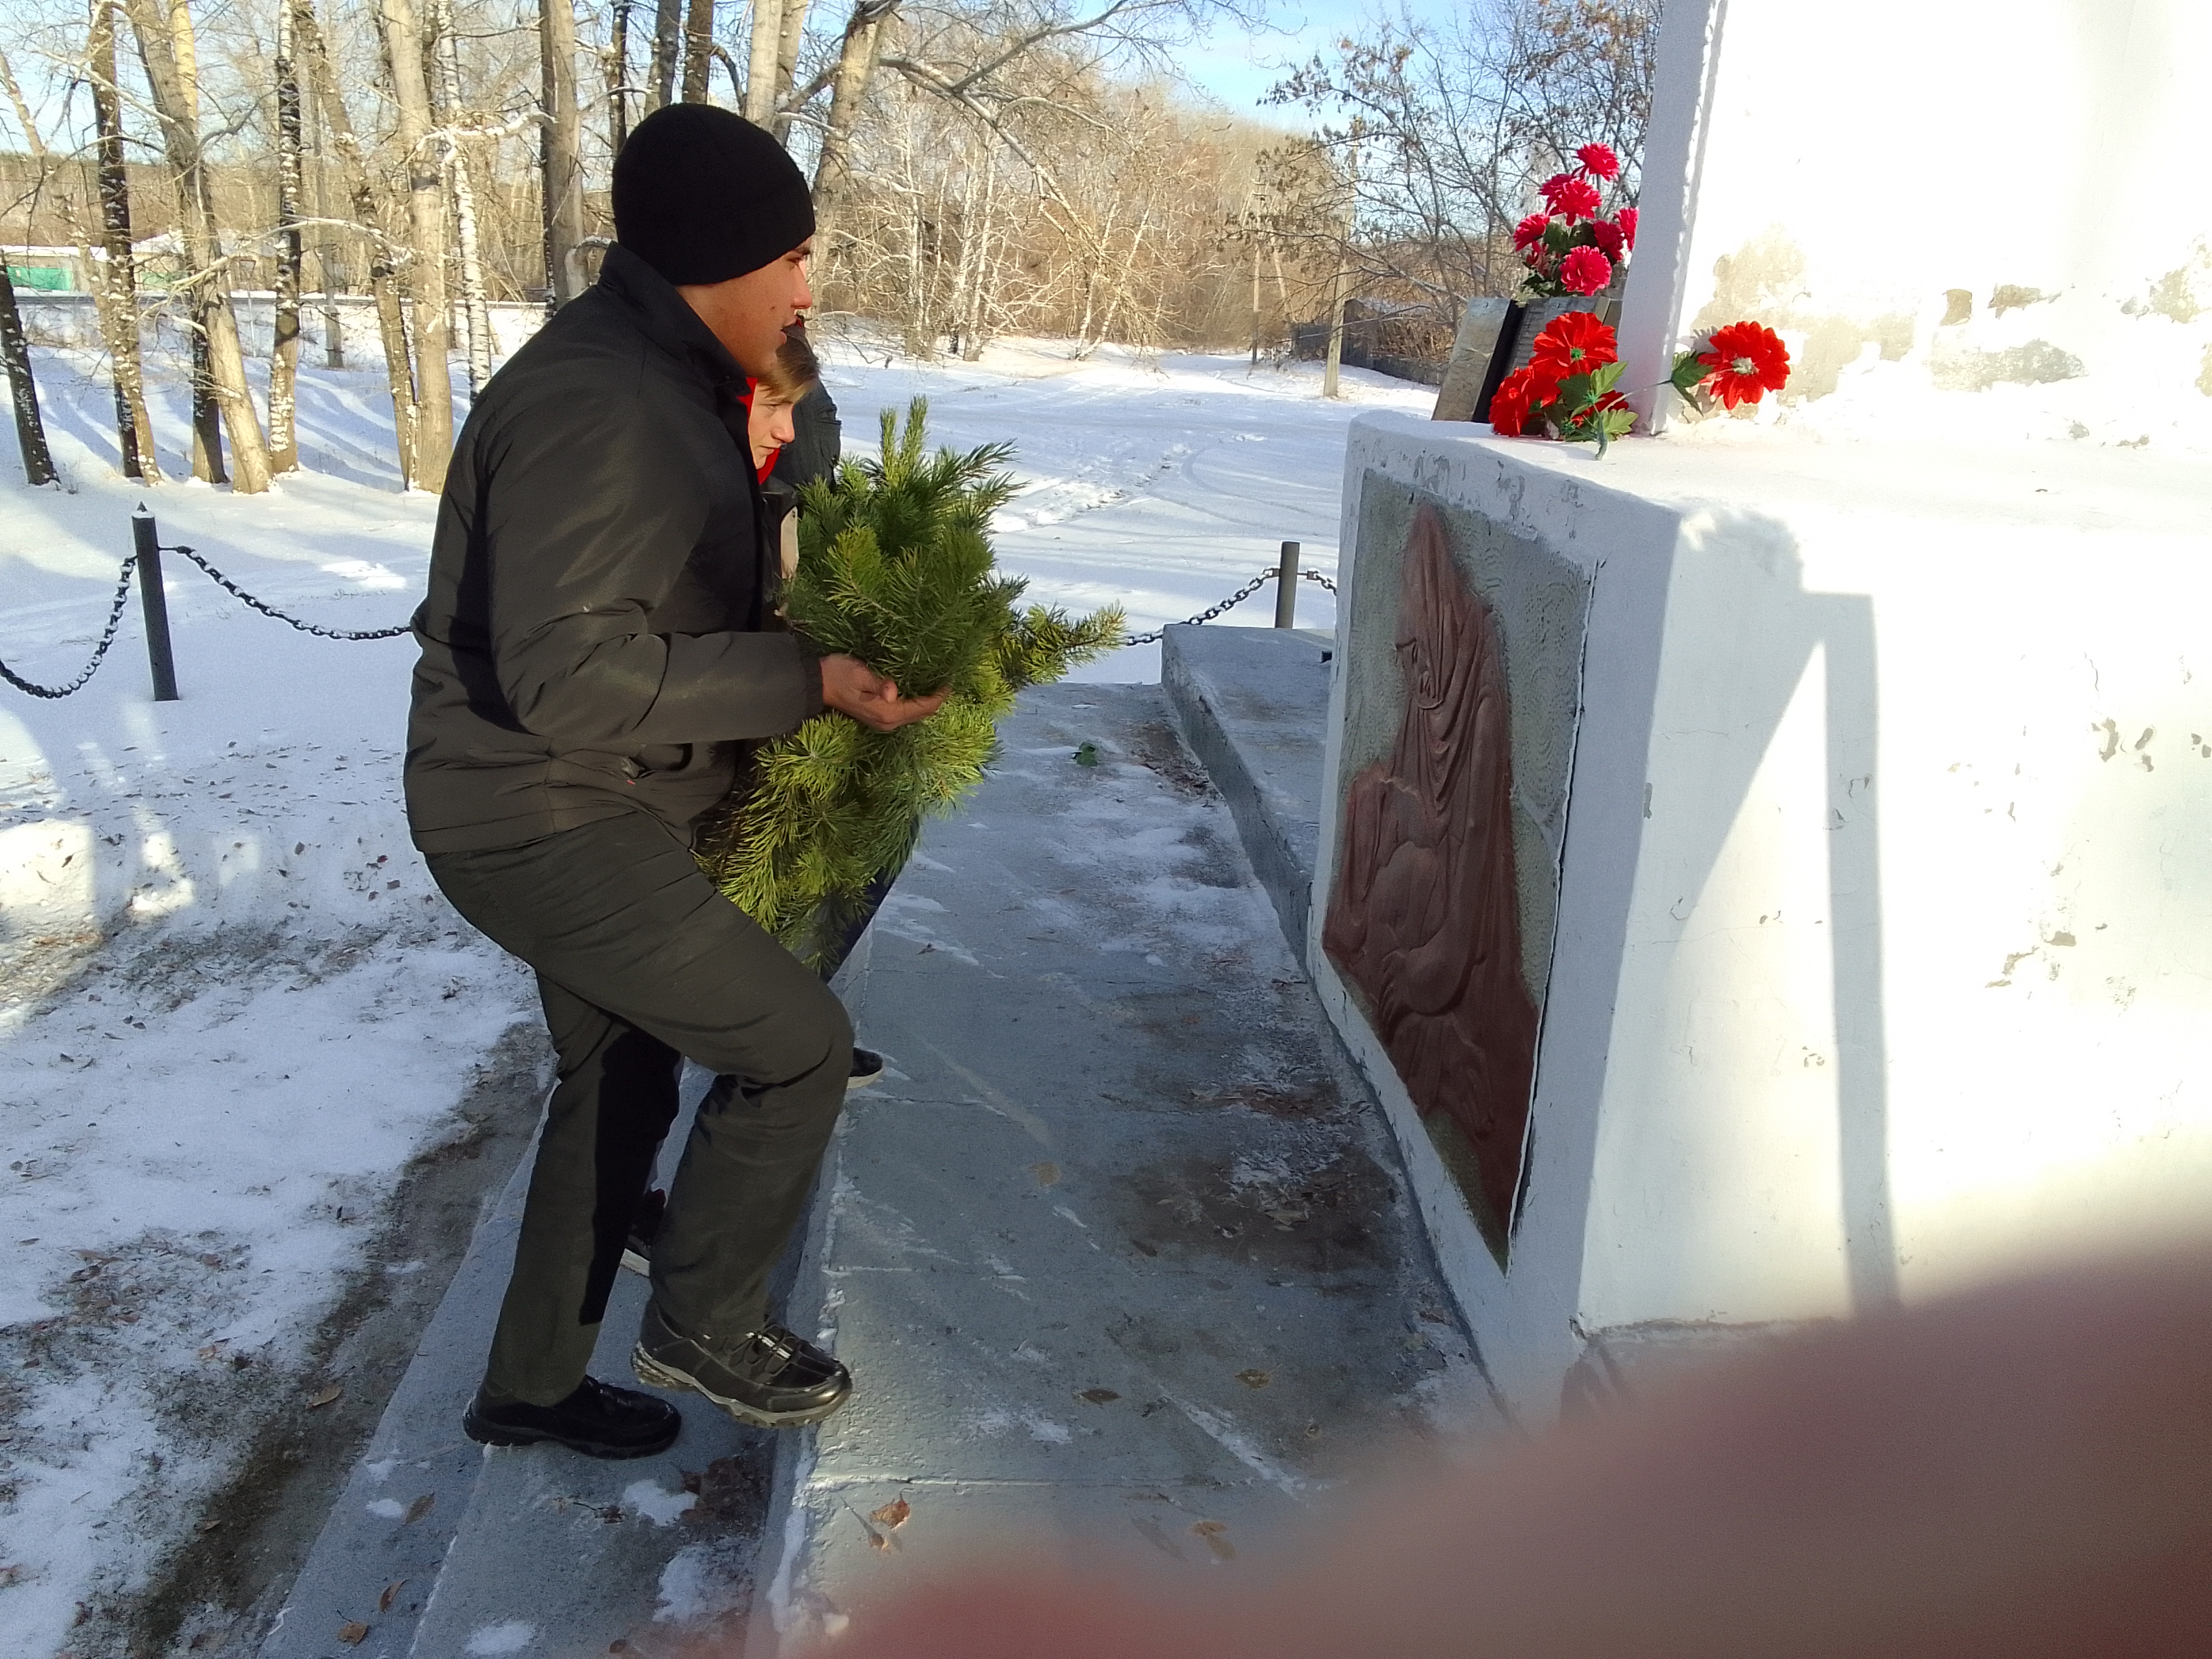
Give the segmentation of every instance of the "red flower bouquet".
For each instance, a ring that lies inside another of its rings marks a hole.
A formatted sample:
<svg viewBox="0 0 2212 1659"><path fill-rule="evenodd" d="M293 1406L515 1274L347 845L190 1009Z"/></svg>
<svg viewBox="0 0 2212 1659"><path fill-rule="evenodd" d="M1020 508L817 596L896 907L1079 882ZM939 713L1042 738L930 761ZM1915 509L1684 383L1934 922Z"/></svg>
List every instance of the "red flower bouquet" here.
<svg viewBox="0 0 2212 1659"><path fill-rule="evenodd" d="M1570 441L1595 441L1601 455L1613 439L1629 432L1636 417L1614 388L1621 372L1614 331L1589 312L1571 312L1557 319L1538 336L1529 365L1504 377L1493 398L1488 416L1497 435L1548 437Z"/></svg>
<svg viewBox="0 0 2212 1659"><path fill-rule="evenodd" d="M1607 217L1601 185L1618 185L1623 168L1616 154L1605 145L1584 144L1575 152L1577 165L1543 181L1537 189L1547 210L1525 217L1513 230L1514 246L1529 271L1520 287L1522 296L1532 299L1594 295L1607 287L1635 246L1636 209L1624 206Z"/></svg>
<svg viewBox="0 0 2212 1659"><path fill-rule="evenodd" d="M1716 401L1729 410L1758 404L1767 392L1781 390L1787 381L1791 364L1787 347L1771 330L1750 321L1738 321L1712 331L1703 349L1679 353L1668 380L1685 398L1706 410Z"/></svg>

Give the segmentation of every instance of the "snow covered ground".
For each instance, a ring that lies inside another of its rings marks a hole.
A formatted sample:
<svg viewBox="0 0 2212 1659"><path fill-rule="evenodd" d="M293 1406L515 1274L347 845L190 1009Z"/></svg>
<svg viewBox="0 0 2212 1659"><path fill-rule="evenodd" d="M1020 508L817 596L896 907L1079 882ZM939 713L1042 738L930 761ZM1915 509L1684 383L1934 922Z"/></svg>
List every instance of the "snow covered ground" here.
<svg viewBox="0 0 2212 1659"><path fill-rule="evenodd" d="M469 1131L457 1109L502 1033L534 1013L528 977L452 916L407 843L398 787L410 643L319 640L252 612L173 556L167 577L182 701L152 703L134 594L113 655L83 692L55 703L0 687L0 1623L22 1656L109 1652L110 1616L202 1522L248 1438L276 1416L314 1412L330 1386L318 1325L367 1263L371 1239L407 1160ZM937 440L962 446L1011 438L1024 485L1001 526L1000 556L1042 600L1079 608L1119 601L1139 630L1205 609L1298 538L1310 567L1333 572L1344 422L1363 406L1425 410L1428 391L1350 372L1345 403L1322 402L1316 367L1248 371L1243 359L1103 353L1082 363L1051 343L1011 343L974 364L884 363L883 352L836 345L827 354L850 448L872 445L876 410L927 395ZM74 676L99 634L142 496L167 541L191 544L264 599L321 624L363 630L404 622L422 590L435 501L397 493L380 368L302 369L302 473L258 499L183 483L146 490L118 477L107 392L88 357L37 354L46 416L64 488L0 487L0 659L47 684ZM163 467L181 477L185 398L173 374L156 374ZM1091 667L1094 678L1156 678L1157 647L1133 647ZM1328 596L1307 584L1300 621L1330 624ZM1231 621L1266 622L1267 592Z"/></svg>

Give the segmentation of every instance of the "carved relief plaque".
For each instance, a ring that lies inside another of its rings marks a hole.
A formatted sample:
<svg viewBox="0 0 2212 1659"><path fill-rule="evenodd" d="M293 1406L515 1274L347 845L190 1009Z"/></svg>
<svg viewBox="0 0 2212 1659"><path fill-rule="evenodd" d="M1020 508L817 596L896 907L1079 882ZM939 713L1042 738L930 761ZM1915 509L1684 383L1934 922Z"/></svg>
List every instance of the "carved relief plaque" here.
<svg viewBox="0 0 2212 1659"><path fill-rule="evenodd" d="M1564 816L1565 772L1547 751L1571 752L1586 586L1577 572L1563 584L1554 555L1540 554L1554 601L1530 592L1523 569L1498 582L1535 621L1521 678L1553 708L1540 715L1565 735L1532 743L1530 720L1516 716L1506 638L1498 611L1460 564L1438 506L1414 498L1400 558L1373 562L1397 567L1392 662L1370 622L1369 659L1352 672L1396 684L1369 690L1367 723L1395 703L1397 720L1384 755L1352 774L1343 791L1336 868L1322 934L1323 947L1363 1002L1370 1022L1502 1260L1522 1176ZM1538 759L1548 805L1516 797L1516 734ZM1385 592L1364 587L1357 599L1377 622ZM1521 550L1504 545L1488 551L1510 567ZM1565 683L1557 671L1572 651Z"/></svg>

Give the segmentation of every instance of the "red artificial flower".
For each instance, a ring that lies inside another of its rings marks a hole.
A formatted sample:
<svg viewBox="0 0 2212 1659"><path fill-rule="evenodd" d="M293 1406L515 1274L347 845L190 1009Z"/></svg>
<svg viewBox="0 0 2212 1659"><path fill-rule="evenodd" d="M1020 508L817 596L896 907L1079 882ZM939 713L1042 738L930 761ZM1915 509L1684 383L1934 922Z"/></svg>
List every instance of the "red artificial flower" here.
<svg viewBox="0 0 2212 1659"><path fill-rule="evenodd" d="M1549 216L1540 211L1529 215L1517 224L1513 234L1513 242L1516 250L1524 253L1540 246L1549 223Z"/></svg>
<svg viewBox="0 0 2212 1659"><path fill-rule="evenodd" d="M1632 206L1621 209L1615 216L1615 221L1625 237L1627 248L1632 252L1635 246L1638 220L1638 210Z"/></svg>
<svg viewBox="0 0 2212 1659"><path fill-rule="evenodd" d="M1571 249L1562 258L1558 275L1559 283L1570 293L1586 295L1595 294L1607 286L1613 274L1611 262L1595 247L1582 246Z"/></svg>
<svg viewBox="0 0 2212 1659"><path fill-rule="evenodd" d="M1595 216L1601 201L1597 189L1583 178L1562 173L1545 181L1538 190L1553 212L1571 222Z"/></svg>
<svg viewBox="0 0 2212 1659"><path fill-rule="evenodd" d="M1569 312L1555 319L1536 337L1528 371L1538 378L1553 382L1589 373L1618 359L1616 332L1590 312Z"/></svg>
<svg viewBox="0 0 2212 1659"><path fill-rule="evenodd" d="M1604 220L1592 221L1589 228L1594 242L1611 261L1619 262L1624 258L1626 250L1626 237L1621 227L1614 222Z"/></svg>
<svg viewBox="0 0 2212 1659"><path fill-rule="evenodd" d="M1540 381L1531 369L1523 368L1505 376L1494 394L1488 416L1497 436L1522 436L1532 405L1547 403L1556 388L1555 382Z"/></svg>
<svg viewBox="0 0 2212 1659"><path fill-rule="evenodd" d="M1590 143L1580 147L1575 153L1584 173L1603 180L1611 181L1619 176L1620 166L1617 155L1609 148L1602 144Z"/></svg>
<svg viewBox="0 0 2212 1659"><path fill-rule="evenodd" d="M1724 406L1732 410L1741 404L1758 404L1767 391L1779 391L1787 380L1790 366L1787 348L1772 330L1747 320L1717 328L1711 337L1711 350L1699 354L1697 361L1709 370L1705 381Z"/></svg>

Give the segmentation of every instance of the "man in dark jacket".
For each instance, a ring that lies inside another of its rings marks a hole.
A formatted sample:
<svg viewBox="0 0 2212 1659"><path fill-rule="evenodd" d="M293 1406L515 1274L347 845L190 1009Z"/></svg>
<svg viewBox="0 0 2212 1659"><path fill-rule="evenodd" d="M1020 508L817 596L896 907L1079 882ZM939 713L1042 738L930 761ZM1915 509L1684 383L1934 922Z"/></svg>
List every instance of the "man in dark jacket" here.
<svg viewBox="0 0 2212 1659"><path fill-rule="evenodd" d="M688 1141L652 1251L653 1296L632 1364L648 1383L697 1391L743 1421L774 1426L817 1421L841 1406L852 1385L838 1362L766 1319L766 1279L805 1202L853 1066L849 1021L826 987L713 888L689 851L693 826L738 781L744 744L791 731L827 707L885 731L933 713L941 697L908 698L864 665L770 627L763 507L745 438L747 372L765 367L811 297L805 276L814 216L804 179L773 138L726 111L687 103L641 122L616 161L613 195L617 237L595 288L562 310L486 386L459 440L437 524L428 597L413 624L420 645L404 781L410 826L434 878L463 915L536 970L559 1067L483 1385L463 1419L471 1437L498 1445L551 1440L599 1456L647 1455L673 1442L680 1420L667 1402L585 1375L654 1151L673 1119L684 1056L718 1074Z"/></svg>

